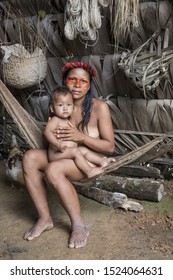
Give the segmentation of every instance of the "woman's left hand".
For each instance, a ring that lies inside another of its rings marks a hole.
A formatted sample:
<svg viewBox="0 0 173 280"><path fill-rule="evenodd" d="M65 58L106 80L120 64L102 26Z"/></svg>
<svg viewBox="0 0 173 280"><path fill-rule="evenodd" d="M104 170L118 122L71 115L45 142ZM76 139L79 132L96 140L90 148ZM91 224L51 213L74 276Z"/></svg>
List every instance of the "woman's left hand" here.
<svg viewBox="0 0 173 280"><path fill-rule="evenodd" d="M64 141L73 141L78 143L82 142L83 137L83 133L80 132L72 123L68 122L68 126L64 127L58 127L54 130L54 134L57 138L58 139Z"/></svg>

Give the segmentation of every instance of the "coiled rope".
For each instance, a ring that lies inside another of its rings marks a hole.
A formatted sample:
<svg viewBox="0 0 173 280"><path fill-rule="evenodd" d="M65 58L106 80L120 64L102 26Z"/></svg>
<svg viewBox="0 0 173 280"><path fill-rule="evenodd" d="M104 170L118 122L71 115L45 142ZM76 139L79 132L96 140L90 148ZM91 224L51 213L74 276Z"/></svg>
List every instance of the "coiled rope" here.
<svg viewBox="0 0 173 280"><path fill-rule="evenodd" d="M96 40L98 32L97 31L101 26L102 21L100 8L101 6L106 7L109 5L110 0L67 0L66 6L65 9L65 22L64 33L67 39L72 40L73 40L78 36L83 39L86 40Z"/></svg>

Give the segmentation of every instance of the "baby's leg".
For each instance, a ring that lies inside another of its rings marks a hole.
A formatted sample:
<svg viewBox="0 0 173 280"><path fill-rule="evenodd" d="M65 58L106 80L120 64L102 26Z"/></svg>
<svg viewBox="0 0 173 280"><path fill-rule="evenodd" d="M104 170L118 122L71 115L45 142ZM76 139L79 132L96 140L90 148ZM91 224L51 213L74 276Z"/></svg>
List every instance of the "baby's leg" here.
<svg viewBox="0 0 173 280"><path fill-rule="evenodd" d="M86 174L87 177L92 177L103 172L101 168L99 167L94 167L94 168L90 166L85 158L79 149L74 147L67 147L64 152L60 153L62 152L55 153L55 155L50 158L54 158L54 160L63 159L70 159L74 160L74 161L76 165L82 172Z"/></svg>
<svg viewBox="0 0 173 280"><path fill-rule="evenodd" d="M81 152L87 161L90 161L88 162L95 164L93 165L101 166L101 161L102 163L103 156L99 155L96 153L92 151L85 147L78 147L78 148Z"/></svg>
<svg viewBox="0 0 173 280"><path fill-rule="evenodd" d="M90 150L84 147L79 147L79 148L81 152L85 158L87 160L92 163L97 165L103 168L104 167L105 167L111 163L116 161L115 160L114 158L109 158L101 156Z"/></svg>

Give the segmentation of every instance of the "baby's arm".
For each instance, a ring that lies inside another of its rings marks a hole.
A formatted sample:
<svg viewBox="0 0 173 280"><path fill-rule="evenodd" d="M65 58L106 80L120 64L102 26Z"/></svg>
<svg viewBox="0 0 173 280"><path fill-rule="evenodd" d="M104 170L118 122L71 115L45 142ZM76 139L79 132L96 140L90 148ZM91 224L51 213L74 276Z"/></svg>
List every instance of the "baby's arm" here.
<svg viewBox="0 0 173 280"><path fill-rule="evenodd" d="M54 133L53 133L56 128L57 128L58 124L59 124L58 119L57 117L52 117L47 123L45 128L43 132L43 134L49 143L50 144L51 144L56 147L56 148L62 152L65 148L64 143L60 140L55 137Z"/></svg>

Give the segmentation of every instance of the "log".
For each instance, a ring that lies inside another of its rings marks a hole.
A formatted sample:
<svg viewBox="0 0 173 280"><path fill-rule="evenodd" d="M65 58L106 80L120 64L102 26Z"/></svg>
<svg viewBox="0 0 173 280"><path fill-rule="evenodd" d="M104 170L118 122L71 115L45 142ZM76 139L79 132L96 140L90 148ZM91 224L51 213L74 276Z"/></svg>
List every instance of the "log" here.
<svg viewBox="0 0 173 280"><path fill-rule="evenodd" d="M150 201L159 202L162 198L164 194L164 188L163 181L161 180L157 180L146 178L132 178L122 177L110 175L104 175L102 178L102 176L92 181L84 182L83 181L77 182L73 182L75 187L76 186L84 186L87 188L97 188L111 192L119 192L125 194L130 198L132 198L142 200L146 200Z"/></svg>
<svg viewBox="0 0 173 280"><path fill-rule="evenodd" d="M161 173L159 169L155 167L151 166L133 165L126 165L128 166L123 166L109 173L112 175L123 177L136 177L143 178L145 177L152 178L156 179L161 178Z"/></svg>
<svg viewBox="0 0 173 280"><path fill-rule="evenodd" d="M125 194L116 192L111 192L94 187L88 188L90 187L85 186L81 186L75 185L75 188L78 193L97 201L106 205L111 206L115 209L117 208L121 208L125 210L138 211L139 211L143 210L143 206L137 202L133 201L130 201Z"/></svg>
<svg viewBox="0 0 173 280"><path fill-rule="evenodd" d="M78 186L76 183L75 188L78 193L83 195L87 197L95 200L106 205L111 206L115 203L119 205L121 205L127 200L127 196L125 194L114 192L110 192L106 190L100 189L96 187L91 187L91 188L85 185L81 186Z"/></svg>

